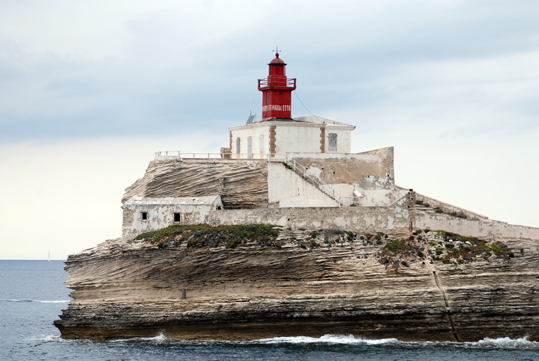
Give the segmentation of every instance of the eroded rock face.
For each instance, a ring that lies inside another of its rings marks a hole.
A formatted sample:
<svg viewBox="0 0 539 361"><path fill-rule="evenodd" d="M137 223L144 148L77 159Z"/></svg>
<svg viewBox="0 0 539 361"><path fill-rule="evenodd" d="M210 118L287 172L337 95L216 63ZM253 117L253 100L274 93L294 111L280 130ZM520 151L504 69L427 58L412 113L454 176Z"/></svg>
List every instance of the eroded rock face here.
<svg viewBox="0 0 539 361"><path fill-rule="evenodd" d="M129 243L120 239L107 241L94 248L70 256L66 262L66 270L70 273L66 286L74 290L71 295L74 299L55 324L66 338L92 338L99 339L140 336L153 336L163 332L166 336L190 339L253 339L278 336L321 336L328 333L352 334L375 338L394 337L404 340L429 340L474 341L487 337L527 337L538 341L539 262L537 240L500 240L514 253L512 258L491 256L464 263L437 260L435 250L441 246L425 236L418 242L426 256L406 259L407 266L381 263L386 244L403 235L365 239L336 232L320 232L314 239L312 232L282 231L276 244L263 246L254 242L239 245L235 248L198 246L187 247L187 242L162 248L143 240ZM187 299L181 300L182 288L187 288Z"/></svg>
<svg viewBox="0 0 539 361"><path fill-rule="evenodd" d="M155 160L150 163L143 178L137 180L134 184L127 188L122 199L122 204L134 196L154 198L165 197L195 197L220 195L225 209L252 208L268 207L268 200L267 167L265 161L249 160L221 160L216 163L210 160L198 159L171 159L169 160Z"/></svg>

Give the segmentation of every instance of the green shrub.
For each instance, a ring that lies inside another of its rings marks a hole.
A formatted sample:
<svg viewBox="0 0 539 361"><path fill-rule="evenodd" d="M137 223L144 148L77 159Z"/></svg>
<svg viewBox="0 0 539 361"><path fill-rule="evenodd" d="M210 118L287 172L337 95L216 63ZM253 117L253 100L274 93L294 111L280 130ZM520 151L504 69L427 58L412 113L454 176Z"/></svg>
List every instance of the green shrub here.
<svg viewBox="0 0 539 361"><path fill-rule="evenodd" d="M288 169L293 170L293 167L288 164L284 161L280 162Z"/></svg>

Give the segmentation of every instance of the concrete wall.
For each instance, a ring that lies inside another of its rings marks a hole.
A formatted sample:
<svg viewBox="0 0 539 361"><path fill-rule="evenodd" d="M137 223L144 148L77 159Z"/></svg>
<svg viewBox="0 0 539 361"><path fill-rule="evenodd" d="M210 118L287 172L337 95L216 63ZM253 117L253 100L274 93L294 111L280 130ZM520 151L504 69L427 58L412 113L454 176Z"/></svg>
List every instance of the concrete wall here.
<svg viewBox="0 0 539 361"><path fill-rule="evenodd" d="M232 137L232 147L231 152L233 158L244 158L248 157L248 136L252 137L252 151L254 159L263 159L269 152L269 125L263 123L261 124L253 124L250 126L243 127L231 131ZM237 140L238 136L241 139L240 153L238 156L237 145ZM260 136L263 135L262 144L260 141Z"/></svg>
<svg viewBox="0 0 539 361"><path fill-rule="evenodd" d="M310 154L292 153L288 155L305 167L309 168L308 173L316 176L329 184L336 184L340 183L353 184L357 184L363 189L385 189L390 190L394 189L394 151L393 147L389 147L370 152L351 154Z"/></svg>
<svg viewBox="0 0 539 361"><path fill-rule="evenodd" d="M231 152L233 158L245 158L248 153L248 138L252 137L252 148L254 158L264 158L265 154L270 153L270 126L276 126L275 143L275 153L280 154L293 152L304 153L321 153L321 128L325 128L324 137L325 137L324 148L324 152L329 153L349 153L351 148L351 134L352 126L347 127L305 122L283 121L268 121L264 122L256 123L240 126L230 127L231 137ZM329 133L333 133L337 134L337 150L330 152L328 139ZM240 148L238 157L237 140L240 137ZM263 135L263 142L261 147L260 140L260 135Z"/></svg>
<svg viewBox="0 0 539 361"><path fill-rule="evenodd" d="M268 164L268 200L270 207L334 207L338 205L334 200L324 194L293 171L287 168L279 162L273 162Z"/></svg>
<svg viewBox="0 0 539 361"><path fill-rule="evenodd" d="M351 130L344 130L337 127L333 127L330 125L326 125L325 136L326 139L325 144L325 153L350 153L351 149ZM333 133L337 134L337 151L329 151L329 133Z"/></svg>
<svg viewBox="0 0 539 361"><path fill-rule="evenodd" d="M504 222L496 221L485 219L478 219L472 220L453 217L443 214L423 214L421 213L416 215L415 228L437 230L444 230L466 236L482 238L522 238L526 239L539 240L539 228L508 224Z"/></svg>
<svg viewBox="0 0 539 361"><path fill-rule="evenodd" d="M443 212L448 213L446 212L460 213L464 214L469 219L481 219L485 220L489 218L488 217L478 214L456 206L443 202L437 200L433 198L420 194L416 192L416 199L425 203L429 204L429 207L434 208L439 207Z"/></svg>
<svg viewBox="0 0 539 361"><path fill-rule="evenodd" d="M358 206L389 206L398 199L407 194L407 191L393 190L364 190L359 187L354 190L362 196L357 196L355 201Z"/></svg>
<svg viewBox="0 0 539 361"><path fill-rule="evenodd" d="M354 204L364 206L389 206L407 192L395 190L393 166L393 147L368 152L356 154L319 154L289 153L288 155L301 165L307 168L306 173L319 179L328 184L340 196L344 197L345 204Z"/></svg>
<svg viewBox="0 0 539 361"><path fill-rule="evenodd" d="M330 229L342 230L366 233L375 233L379 231L404 231L408 229L409 223L409 213L407 207L407 199L391 207L338 207L332 208L324 207L302 208L264 208L248 210L212 210L208 212L193 213L188 223L195 224L227 225L250 224L258 224L262 223L278 225L295 229L302 228L311 230ZM131 232L127 238L136 236ZM169 225L163 223L163 227Z"/></svg>
<svg viewBox="0 0 539 361"><path fill-rule="evenodd" d="M276 129L276 153L302 152L309 153L320 153L321 135L320 125L305 123L295 123L291 122L284 124L277 124Z"/></svg>
<svg viewBox="0 0 539 361"><path fill-rule="evenodd" d="M165 205L134 205L124 206L123 213L123 221L122 236L125 238L133 237L141 233L147 232L163 228L168 226L174 224L174 213L180 213L183 215L181 223L189 223L191 218L196 219L206 218L214 207L207 205L181 205L167 204ZM142 220L141 212L148 212L148 220Z"/></svg>

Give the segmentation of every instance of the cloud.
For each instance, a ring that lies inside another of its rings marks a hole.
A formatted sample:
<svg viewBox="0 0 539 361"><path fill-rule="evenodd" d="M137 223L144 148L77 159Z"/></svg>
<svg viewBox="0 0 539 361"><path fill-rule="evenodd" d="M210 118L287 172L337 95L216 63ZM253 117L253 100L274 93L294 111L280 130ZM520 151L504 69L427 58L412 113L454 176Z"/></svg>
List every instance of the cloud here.
<svg viewBox="0 0 539 361"><path fill-rule="evenodd" d="M497 94L478 96L488 86L488 92L503 93L500 76L483 65L494 59L506 59L502 66L506 84L525 80L514 70L521 67L519 55L536 53L539 33L535 23L539 10L532 2L522 1L509 7L503 1L490 3L451 1L434 3L426 1L398 2L394 1L317 3L270 1L253 4L245 1L209 2L132 1L79 3L56 1L50 2L6 3L0 19L0 93L4 100L0 105L0 142L15 142L33 139L158 134L204 126L210 128L240 123L247 116L249 99L259 109L260 96L256 88L256 79L265 76L271 48L277 44L285 51L283 57L289 64L289 75L299 78L297 94L311 111L322 115L344 109L361 117L362 109L377 106L390 112L438 106L468 113L471 106L484 109L486 102L496 98ZM529 117L536 117L536 106L530 94L512 102L501 102L504 108L485 112L485 117L510 111ZM538 77L527 74L528 90L535 91ZM298 102L293 108L296 115L306 114ZM449 93L446 104L440 100Z"/></svg>
<svg viewBox="0 0 539 361"><path fill-rule="evenodd" d="M534 0L501 1L409 0L307 2L302 0L248 1L96 0L91 2L19 0L0 4L0 166L7 171L0 184L1 203L10 205L0 216L6 239L31 244L31 251L12 247L9 258L41 257L52 246L67 254L120 233L119 199L124 188L140 177L155 150L216 151L228 142L227 127L245 123L250 108L260 116L261 98L256 79L265 77L274 46L279 45L289 76L297 78L298 87L293 98L293 116L314 114L356 125L354 152L395 145L397 183L434 197L508 222L539 226L531 206L539 202L530 182L537 177L539 125L539 71L536 64L539 60L539 7ZM20 233L30 219L38 222L41 244Z"/></svg>

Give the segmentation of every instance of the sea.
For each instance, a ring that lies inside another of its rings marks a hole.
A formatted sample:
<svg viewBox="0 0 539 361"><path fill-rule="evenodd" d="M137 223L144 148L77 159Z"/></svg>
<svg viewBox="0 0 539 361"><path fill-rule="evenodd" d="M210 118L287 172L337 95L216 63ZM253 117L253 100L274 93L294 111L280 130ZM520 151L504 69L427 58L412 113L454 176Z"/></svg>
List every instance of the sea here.
<svg viewBox="0 0 539 361"><path fill-rule="evenodd" d="M380 339L370 339L344 334L330 334L317 338L303 336L293 337L279 337L249 341L195 341L171 339L162 334L147 338L121 339L112 341L64 340L52 323L68 304L70 290L65 288L64 282L68 275L64 270L62 261L42 261L0 260L0 360L250 360L322 360L326 361L351 360L515 360L525 361L539 360L539 342L532 342L525 338L518 339L502 338L461 343L451 342L403 342L392 338Z"/></svg>

